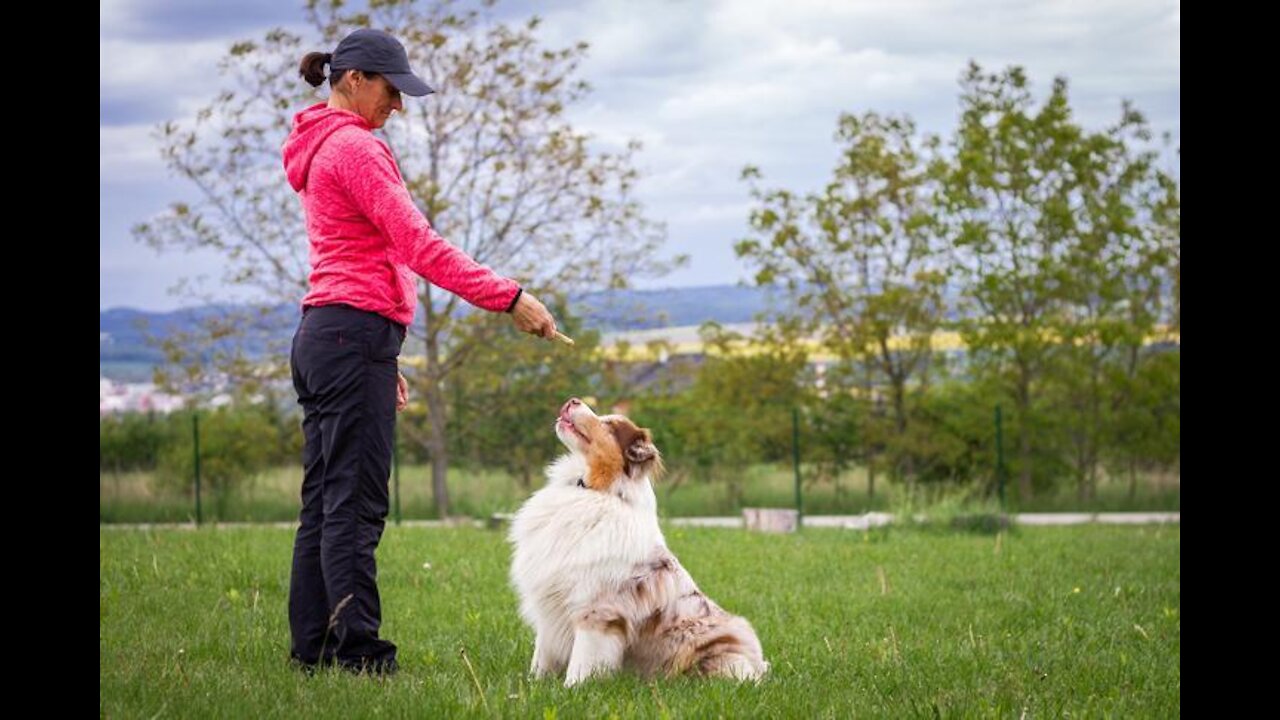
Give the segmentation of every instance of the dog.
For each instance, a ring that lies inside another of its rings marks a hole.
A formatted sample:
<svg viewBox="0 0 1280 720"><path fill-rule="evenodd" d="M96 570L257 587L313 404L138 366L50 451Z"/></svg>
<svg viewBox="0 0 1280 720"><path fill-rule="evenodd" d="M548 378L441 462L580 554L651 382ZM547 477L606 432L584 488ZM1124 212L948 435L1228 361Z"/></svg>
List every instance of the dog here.
<svg viewBox="0 0 1280 720"><path fill-rule="evenodd" d="M687 674L759 681L769 669L756 633L748 621L724 610L701 591L667 546L659 525L652 481L662 473L662 460L649 432L620 415L597 416L583 401L573 397L561 407L554 431L569 451L547 467L547 484L528 499L513 518L508 538L514 547L511 579L520 599L520 613L536 634L530 672L535 678L564 675L566 688L626 668L647 678Z"/></svg>

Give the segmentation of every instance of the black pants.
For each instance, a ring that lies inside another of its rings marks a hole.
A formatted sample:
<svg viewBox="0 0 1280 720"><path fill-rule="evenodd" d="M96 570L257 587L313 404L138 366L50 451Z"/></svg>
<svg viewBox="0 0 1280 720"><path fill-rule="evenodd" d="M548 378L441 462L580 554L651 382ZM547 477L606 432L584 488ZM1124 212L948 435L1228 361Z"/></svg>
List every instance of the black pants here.
<svg viewBox="0 0 1280 720"><path fill-rule="evenodd" d="M382 316L341 305L307 308L294 337L291 355L292 380L302 406L304 439L300 523L295 540L289 599L292 657L305 665L334 662L349 669L394 670L396 645L378 636L381 619L375 555L389 509L388 488L396 410L398 356L404 340L404 327Z"/></svg>

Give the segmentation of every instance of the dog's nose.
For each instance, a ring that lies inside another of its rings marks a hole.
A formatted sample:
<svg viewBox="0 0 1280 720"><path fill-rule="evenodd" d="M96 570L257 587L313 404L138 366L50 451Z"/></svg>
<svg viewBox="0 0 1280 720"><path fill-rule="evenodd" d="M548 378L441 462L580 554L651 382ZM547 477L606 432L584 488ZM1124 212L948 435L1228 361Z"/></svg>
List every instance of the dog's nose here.
<svg viewBox="0 0 1280 720"><path fill-rule="evenodd" d="M575 397L570 399L561 407L561 413L566 414L573 408L581 404L581 400Z"/></svg>

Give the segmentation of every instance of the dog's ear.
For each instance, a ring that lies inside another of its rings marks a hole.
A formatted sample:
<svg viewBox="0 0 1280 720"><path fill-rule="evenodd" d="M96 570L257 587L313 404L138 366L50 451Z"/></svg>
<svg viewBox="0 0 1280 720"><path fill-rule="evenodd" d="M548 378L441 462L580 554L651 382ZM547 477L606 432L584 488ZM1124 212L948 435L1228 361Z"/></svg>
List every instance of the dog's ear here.
<svg viewBox="0 0 1280 720"><path fill-rule="evenodd" d="M623 457L623 470L626 475L633 478L638 477L646 473L653 477L661 470L660 454L652 441L652 436L648 430L636 426L627 418L619 417L610 420L609 426L613 433Z"/></svg>
<svg viewBox="0 0 1280 720"><path fill-rule="evenodd" d="M637 435L633 441L628 447L625 452L625 456L628 461L638 464L646 462L657 456L657 448L653 445L647 431L640 435Z"/></svg>
<svg viewBox="0 0 1280 720"><path fill-rule="evenodd" d="M661 472L663 468L659 451L653 443L650 432L646 429L640 429L627 447L624 453L627 463L628 474L647 473L655 479Z"/></svg>

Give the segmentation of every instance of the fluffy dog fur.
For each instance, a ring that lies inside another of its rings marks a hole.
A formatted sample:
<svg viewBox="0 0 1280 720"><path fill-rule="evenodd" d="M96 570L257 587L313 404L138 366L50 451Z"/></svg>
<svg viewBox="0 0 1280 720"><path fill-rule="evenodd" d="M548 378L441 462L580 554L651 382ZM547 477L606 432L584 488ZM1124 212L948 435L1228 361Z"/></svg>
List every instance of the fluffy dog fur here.
<svg viewBox="0 0 1280 720"><path fill-rule="evenodd" d="M510 577L519 595L521 614L537 634L531 671L537 678L565 672L565 686L572 686L595 674L607 674L625 666L647 677L691 674L759 680L768 670L758 638L748 621L725 611L703 594L666 545L658 523L652 481L661 471L661 459L649 432L620 415L599 416L575 397L562 406L555 432L570 451L547 467L548 484L529 498L513 519L509 537L515 548Z"/></svg>

